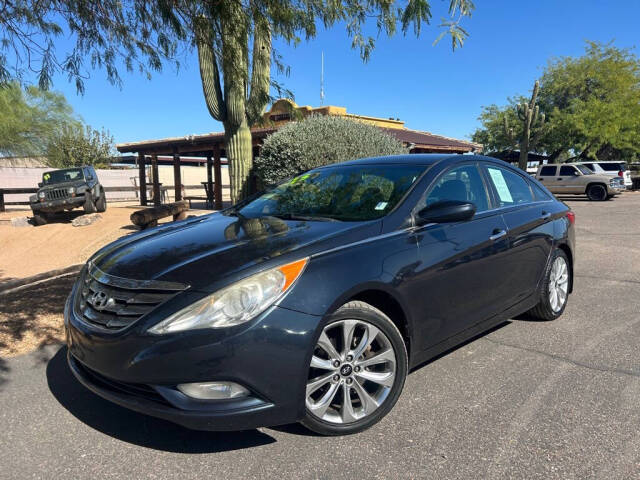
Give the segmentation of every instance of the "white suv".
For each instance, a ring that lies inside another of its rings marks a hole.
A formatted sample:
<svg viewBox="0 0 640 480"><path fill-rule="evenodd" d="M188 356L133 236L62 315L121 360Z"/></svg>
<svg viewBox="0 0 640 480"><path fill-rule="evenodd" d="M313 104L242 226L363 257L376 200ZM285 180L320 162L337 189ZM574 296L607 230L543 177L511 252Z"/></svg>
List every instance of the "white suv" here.
<svg viewBox="0 0 640 480"><path fill-rule="evenodd" d="M625 162L615 161L604 161L600 162L583 162L581 163L597 174L605 175L622 178L624 184L627 189L631 189L632 183L631 174Z"/></svg>

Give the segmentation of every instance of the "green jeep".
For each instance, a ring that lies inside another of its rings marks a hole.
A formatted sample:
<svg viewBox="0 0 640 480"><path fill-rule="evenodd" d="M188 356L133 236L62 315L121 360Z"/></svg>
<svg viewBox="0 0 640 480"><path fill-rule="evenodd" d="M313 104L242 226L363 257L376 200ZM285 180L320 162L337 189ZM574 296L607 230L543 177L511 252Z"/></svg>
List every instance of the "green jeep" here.
<svg viewBox="0 0 640 480"><path fill-rule="evenodd" d="M107 207L104 189L99 182L95 169L91 166L83 166L51 171L43 173L42 182L38 184L39 188L37 194L30 197L30 205L36 224L45 224L56 212L69 211L78 207L83 207L85 213L104 212Z"/></svg>

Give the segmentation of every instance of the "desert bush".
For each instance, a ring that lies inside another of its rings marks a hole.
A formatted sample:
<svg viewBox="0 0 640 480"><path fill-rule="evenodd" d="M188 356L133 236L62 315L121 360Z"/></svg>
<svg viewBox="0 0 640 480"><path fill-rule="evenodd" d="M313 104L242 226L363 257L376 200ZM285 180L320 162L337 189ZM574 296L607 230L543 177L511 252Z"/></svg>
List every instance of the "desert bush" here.
<svg viewBox="0 0 640 480"><path fill-rule="evenodd" d="M266 138L259 157L255 161L254 167L257 175L263 184L269 185L316 167L359 158L407 153L407 149L398 140L372 125L342 117L314 115L298 122L291 122Z"/></svg>

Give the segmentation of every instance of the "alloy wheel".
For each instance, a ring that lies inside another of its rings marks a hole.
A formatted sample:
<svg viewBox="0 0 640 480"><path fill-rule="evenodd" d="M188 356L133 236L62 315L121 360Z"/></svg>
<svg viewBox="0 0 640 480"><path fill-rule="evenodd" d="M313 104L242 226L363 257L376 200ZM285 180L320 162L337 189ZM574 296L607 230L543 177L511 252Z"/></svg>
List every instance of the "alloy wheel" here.
<svg viewBox="0 0 640 480"><path fill-rule="evenodd" d="M306 390L306 408L316 418L334 424L343 424L355 422L370 415L383 404L392 388L396 377L396 354L389 339L381 330L370 323L361 320L347 319L328 324L323 330L312 356Z"/></svg>
<svg viewBox="0 0 640 480"><path fill-rule="evenodd" d="M557 257L554 261L550 274L549 285L549 299L550 305L553 311L558 313L563 307L567 298L568 285L569 279L567 261L562 257Z"/></svg>

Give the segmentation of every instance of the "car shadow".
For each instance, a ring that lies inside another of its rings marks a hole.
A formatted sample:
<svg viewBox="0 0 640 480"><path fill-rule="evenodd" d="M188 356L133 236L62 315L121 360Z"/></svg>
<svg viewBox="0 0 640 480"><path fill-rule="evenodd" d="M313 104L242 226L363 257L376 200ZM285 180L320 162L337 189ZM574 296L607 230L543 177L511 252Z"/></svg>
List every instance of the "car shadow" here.
<svg viewBox="0 0 640 480"><path fill-rule="evenodd" d="M47 381L50 391L60 404L80 421L104 434L125 442L157 450L181 453L214 453L249 448L276 442L274 438L258 430L251 430L240 432L211 432L190 430L167 421L144 415L124 408L103 399L87 389L78 382L70 370L66 361L67 347L61 347L48 363L46 370Z"/></svg>

